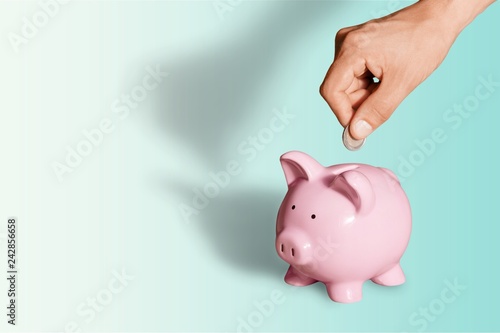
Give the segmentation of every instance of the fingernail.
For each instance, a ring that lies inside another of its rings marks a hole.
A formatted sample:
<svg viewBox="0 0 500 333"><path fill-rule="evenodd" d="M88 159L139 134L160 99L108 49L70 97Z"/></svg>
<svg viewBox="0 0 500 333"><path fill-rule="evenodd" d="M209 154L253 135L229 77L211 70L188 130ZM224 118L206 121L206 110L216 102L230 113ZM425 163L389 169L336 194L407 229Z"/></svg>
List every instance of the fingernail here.
<svg viewBox="0 0 500 333"><path fill-rule="evenodd" d="M354 129L354 134L360 139L366 138L366 137L372 133L373 129L369 123L368 123L364 120L360 120L358 121L357 121L353 129Z"/></svg>

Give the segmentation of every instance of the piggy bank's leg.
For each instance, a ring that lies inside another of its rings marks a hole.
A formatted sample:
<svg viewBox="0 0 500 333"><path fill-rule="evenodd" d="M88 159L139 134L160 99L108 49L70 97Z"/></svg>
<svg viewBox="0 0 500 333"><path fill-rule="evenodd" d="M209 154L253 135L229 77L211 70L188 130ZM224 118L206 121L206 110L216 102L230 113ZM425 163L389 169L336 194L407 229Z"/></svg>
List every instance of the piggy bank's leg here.
<svg viewBox="0 0 500 333"><path fill-rule="evenodd" d="M331 283L327 283L326 286L328 293L329 297L335 302L348 303L359 302L362 298L362 289L363 281L351 281L353 282Z"/></svg>
<svg viewBox="0 0 500 333"><path fill-rule="evenodd" d="M285 282L291 285L296 286L306 286L314 283L318 281L314 279L307 276L290 266L285 276Z"/></svg>
<svg viewBox="0 0 500 333"><path fill-rule="evenodd" d="M399 263L384 273L377 276L371 279L374 282L381 285L388 286L394 286L403 284L405 281L405 276L401 268Z"/></svg>

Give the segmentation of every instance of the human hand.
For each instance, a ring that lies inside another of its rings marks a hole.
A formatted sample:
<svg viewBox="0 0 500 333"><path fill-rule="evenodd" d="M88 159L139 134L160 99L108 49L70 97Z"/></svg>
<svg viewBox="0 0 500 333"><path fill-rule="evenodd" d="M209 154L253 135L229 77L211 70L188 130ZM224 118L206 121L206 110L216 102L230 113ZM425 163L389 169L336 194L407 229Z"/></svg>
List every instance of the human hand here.
<svg viewBox="0 0 500 333"><path fill-rule="evenodd" d="M341 29L337 34L335 41L335 58L320 88L320 93L327 102L343 127L349 126L351 136L356 139L363 139L388 120L399 104L442 63L458 34L468 24L494 0L463 1L459 0L422 0L414 4L388 16L359 25Z"/></svg>

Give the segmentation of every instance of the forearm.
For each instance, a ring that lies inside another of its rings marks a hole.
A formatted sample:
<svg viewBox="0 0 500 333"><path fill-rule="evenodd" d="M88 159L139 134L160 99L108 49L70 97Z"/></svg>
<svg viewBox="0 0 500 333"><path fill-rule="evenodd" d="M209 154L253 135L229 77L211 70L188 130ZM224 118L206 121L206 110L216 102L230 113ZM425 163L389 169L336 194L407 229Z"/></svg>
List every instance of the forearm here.
<svg viewBox="0 0 500 333"><path fill-rule="evenodd" d="M418 4L426 7L436 15L443 17L450 30L456 35L455 37L481 13L496 0L420 0Z"/></svg>

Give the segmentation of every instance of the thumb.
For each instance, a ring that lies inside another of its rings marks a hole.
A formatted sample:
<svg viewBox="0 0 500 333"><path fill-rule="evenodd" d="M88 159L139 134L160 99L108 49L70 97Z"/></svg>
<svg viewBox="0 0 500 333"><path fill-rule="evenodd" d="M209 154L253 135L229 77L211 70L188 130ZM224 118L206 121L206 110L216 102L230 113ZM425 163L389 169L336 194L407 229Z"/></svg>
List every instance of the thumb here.
<svg viewBox="0 0 500 333"><path fill-rule="evenodd" d="M361 139L365 138L369 135L376 129L389 119L397 107L407 95L407 94L402 91L401 85L387 83L387 81L398 82L395 80L389 80L387 79L380 82L377 88L372 93L360 106L353 116L350 123L350 133L353 138L357 139Z"/></svg>

